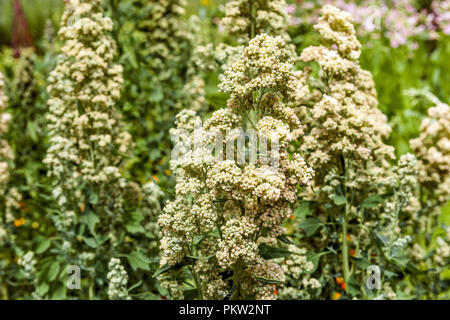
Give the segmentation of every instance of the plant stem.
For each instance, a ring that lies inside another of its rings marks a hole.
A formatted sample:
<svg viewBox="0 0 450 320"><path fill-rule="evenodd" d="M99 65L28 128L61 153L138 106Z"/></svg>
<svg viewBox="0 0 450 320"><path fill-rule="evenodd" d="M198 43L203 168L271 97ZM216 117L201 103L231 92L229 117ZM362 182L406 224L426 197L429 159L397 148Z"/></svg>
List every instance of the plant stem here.
<svg viewBox="0 0 450 320"><path fill-rule="evenodd" d="M342 249L341 247L342 254L344 277L344 281L346 286L345 291L347 292L348 287L349 283L348 283L350 276L349 266L348 249L347 237L348 229L349 204L348 201L345 205L343 220L342 233ZM348 171L347 164L344 157L342 156L340 157L344 180L341 184L343 193L345 198L347 199L347 191L346 184L348 177Z"/></svg>
<svg viewBox="0 0 450 320"><path fill-rule="evenodd" d="M8 287L6 283L7 282L2 281L1 284L2 299L5 300L9 300Z"/></svg>
<svg viewBox="0 0 450 320"><path fill-rule="evenodd" d="M342 254L344 273L344 279L346 286L346 291L347 291L349 276L350 278L349 267L348 251L347 236L347 226L348 220L347 222L348 217L347 216L348 206L346 205L344 218L342 230Z"/></svg>
<svg viewBox="0 0 450 320"><path fill-rule="evenodd" d="M193 271L193 267L192 266L191 272L194 278L194 279L197 289L200 299L201 300L203 300L202 292L199 281L197 274Z"/></svg>
<svg viewBox="0 0 450 320"><path fill-rule="evenodd" d="M250 5L249 3L250 8L251 22L250 36L250 40L254 38L256 33L255 30L256 24L254 14L253 0L250 0Z"/></svg>
<svg viewBox="0 0 450 320"><path fill-rule="evenodd" d="M239 258L235 265L233 279L233 287L236 286L236 290L233 294L231 298L231 300L238 300L239 298L239 285L241 274L241 259Z"/></svg>

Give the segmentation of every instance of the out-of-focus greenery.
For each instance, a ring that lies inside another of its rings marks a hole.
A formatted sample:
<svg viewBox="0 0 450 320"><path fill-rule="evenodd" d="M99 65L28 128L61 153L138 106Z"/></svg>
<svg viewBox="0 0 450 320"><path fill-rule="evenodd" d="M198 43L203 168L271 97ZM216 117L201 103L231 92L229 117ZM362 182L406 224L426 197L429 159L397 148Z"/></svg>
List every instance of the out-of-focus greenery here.
<svg viewBox="0 0 450 320"><path fill-rule="evenodd" d="M47 20L51 21L56 28L59 24L59 22L64 6L64 0L21 0L22 7L30 27L31 33L34 39L37 40L43 36L45 27ZM11 33L13 14L13 0L0 0L0 46L9 44L11 41Z"/></svg>
<svg viewBox="0 0 450 320"><path fill-rule="evenodd" d="M25 224L20 226L9 226L22 248L10 247L0 256L0 260L6 261L13 271L7 280L25 291L16 290L14 298L23 297L22 293L29 289L26 282L19 283L13 281L26 281L17 266L17 257L27 250L46 251L54 231L47 216L51 208L46 201L50 201L48 186L45 185L45 167L40 161L46 149L45 126L44 115L47 109L46 77L55 64L58 42L48 38L48 24L57 31L65 0L21 0L38 53L32 57L34 81L33 103L27 105L17 94L17 86L19 61L12 57L12 51L8 47L11 42L12 12L12 0L0 0L0 71L6 75L12 116L20 121L12 122L9 141L16 154L19 167L14 173L14 184L24 196L24 206L16 218L25 220ZM399 155L409 151L409 140L418 136L420 124L430 106L430 102L420 97L407 94L410 89L424 90L432 93L445 103L450 103L450 36L442 36L438 40L416 39L416 48L406 45L393 48L389 45L389 39L382 36L378 38L367 36L360 38L363 50L360 60L363 68L369 70L373 75L378 93L379 107L387 116L393 131L389 143L395 146ZM114 11L107 11L115 22L116 39L119 43L118 63L125 64L125 84L128 88L123 95L120 108L124 115L124 120L136 143L135 152L128 164L129 173L134 181L144 182L154 180L168 190L174 179L167 170L170 153L170 140L168 134L176 112L159 102L158 92L152 97L154 83L149 81L155 76L149 72L139 50L145 50L145 38L132 42L136 34L127 34L128 29L134 30L136 21L125 21L136 12L129 11L125 1L107 0L111 5L122 2L121 12L115 18ZM223 0L189 0L187 15L197 14L204 21L211 34L217 35L217 17L223 16ZM226 97L217 91L218 73L206 74L206 96L208 107L203 113L225 106ZM317 33L313 32L312 26L293 25L288 29L298 52L317 41ZM450 226L450 204L443 208L442 223ZM141 82L149 79L148 85L140 87L149 90L144 92L134 91L134 84ZM143 110L147 104L147 97L153 110ZM135 65L130 57L131 53L137 53ZM136 264L142 263L147 270L147 262L139 259ZM161 114L156 122L154 114ZM0 274L0 285L4 275ZM140 163L144 154L144 163ZM27 107L31 109L22 112ZM141 279L131 279L136 282Z"/></svg>

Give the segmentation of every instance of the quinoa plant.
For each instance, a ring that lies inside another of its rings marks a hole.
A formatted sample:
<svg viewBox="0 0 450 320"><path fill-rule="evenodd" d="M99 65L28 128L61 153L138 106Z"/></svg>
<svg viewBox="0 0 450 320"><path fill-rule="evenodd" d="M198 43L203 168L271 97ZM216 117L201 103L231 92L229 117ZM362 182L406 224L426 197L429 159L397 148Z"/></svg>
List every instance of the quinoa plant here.
<svg viewBox="0 0 450 320"><path fill-rule="evenodd" d="M326 298L394 298L381 293L392 292L396 282L406 272L414 270L404 250L409 239L400 228L400 216L410 200L415 181L414 167L415 158L407 154L399 160L397 167L392 167L390 163L394 158L394 149L384 143L391 131L384 115L377 108L377 97L371 74L361 68L358 62L361 46L357 39L350 14L328 5L323 8L318 22L314 27L322 38L322 44L304 49L300 57L302 61L311 65L306 67L302 75L297 93L298 112L304 125L304 132L299 143L307 162L315 171L313 186L304 196L309 199L301 205L296 213L302 220L296 227L301 230L300 238L316 266L309 272L321 282L320 296ZM381 292L367 286L367 271L371 265L379 268L384 287Z"/></svg>
<svg viewBox="0 0 450 320"><path fill-rule="evenodd" d="M419 189L416 195L415 203L411 204L412 212L410 219L414 222L415 231L413 235L414 239L411 249L411 253L416 263L424 269L432 269L428 274L417 279L412 279L415 294L419 297L432 298L442 298L448 295L449 281L447 276L450 259L450 228L443 219L442 211L444 206L448 205L450 197L450 107L432 95L427 94L428 98L436 105L428 109L428 116L422 122L419 137L411 140L410 145L418 159L418 173Z"/></svg>
<svg viewBox="0 0 450 320"><path fill-rule="evenodd" d="M48 118L49 146L44 162L48 167L48 174L53 180L53 197L57 205L52 216L58 235L46 239L39 253L47 255L39 261L36 294L42 297L61 297L73 295L80 297L101 298L106 296L108 264L113 257L125 257L132 270L150 270L152 243L157 235L147 232L142 224L151 222L159 206L154 204L158 190L149 185L143 187L124 178L122 164L132 143L130 134L122 130L121 118L115 109L123 85L122 66L113 63L116 47L115 42L109 34L113 27L111 19L102 15L102 0L90 1L81 0L67 2L58 34L64 43L55 68L48 78L49 106ZM69 265L79 267L83 276L81 290L68 292L65 281L67 276L66 269ZM142 280L146 275L136 274L132 281ZM151 281L145 285L147 290L152 290Z"/></svg>
<svg viewBox="0 0 450 320"><path fill-rule="evenodd" d="M252 39L239 58L225 73L219 88L230 95L227 106L217 111L203 124L193 111L183 111L177 117L177 127L171 133L183 142L177 146L183 155L171 161L172 169L177 174L176 199L167 204L159 220L164 236L161 241L162 256L161 261L162 267L157 274L168 274L169 278L178 282L178 288L171 286L173 297L192 296L202 299L222 299L228 297L234 299L275 299L273 284L284 282L284 275L279 265L269 260L286 251L277 248L278 238L284 234L283 221L291 212L289 204L297 200L297 187L308 185L313 173L299 154L289 155L287 147L301 125L294 113L286 104L295 90L297 75L293 70L292 52L281 37L274 38L262 33ZM265 152L260 150L252 162L252 156L244 156L245 151L231 151L232 160L223 141L233 144L238 140L241 132L250 128L254 130L258 139L269 142L271 146ZM227 158L216 158L209 146L217 135L225 138L218 145L219 156L227 154ZM195 286L195 291L185 290L181 293L183 281L187 279ZM278 162L280 166L272 166L267 157ZM249 164L239 160L248 158Z"/></svg>

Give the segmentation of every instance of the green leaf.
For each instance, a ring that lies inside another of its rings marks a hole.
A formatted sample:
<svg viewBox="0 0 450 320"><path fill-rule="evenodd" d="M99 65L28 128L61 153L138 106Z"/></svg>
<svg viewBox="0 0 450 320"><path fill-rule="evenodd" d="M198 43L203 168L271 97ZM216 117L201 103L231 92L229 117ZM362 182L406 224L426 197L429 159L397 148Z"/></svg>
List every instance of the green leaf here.
<svg viewBox="0 0 450 320"><path fill-rule="evenodd" d="M397 273L386 270L384 270L383 273L387 279L391 279L397 277Z"/></svg>
<svg viewBox="0 0 450 320"><path fill-rule="evenodd" d="M150 271L150 266L144 254L143 254L139 251L136 250L126 256L130 265L134 271L141 269L146 271Z"/></svg>
<svg viewBox="0 0 450 320"><path fill-rule="evenodd" d="M50 246L51 244L51 240L50 238L46 238L46 239L40 242L37 247L35 251L36 254L41 254L45 252Z"/></svg>
<svg viewBox="0 0 450 320"><path fill-rule="evenodd" d="M354 259L357 266L357 267L363 270L365 270L369 267L370 263L367 259L363 258L355 258L354 256L353 261Z"/></svg>
<svg viewBox="0 0 450 320"><path fill-rule="evenodd" d="M153 293L151 292L141 292L143 293L133 294L132 293L132 297L133 297L140 300L161 300L161 298Z"/></svg>
<svg viewBox="0 0 450 320"><path fill-rule="evenodd" d="M197 298L198 298L198 289L194 288L196 289L192 289L184 290L183 292L185 301L186 300L193 300Z"/></svg>
<svg viewBox="0 0 450 320"><path fill-rule="evenodd" d="M196 259L198 259L199 258L186 256L186 257L183 258L182 261L174 265L169 265L167 264L161 267L154 273L153 278L154 278L160 275L169 271L178 269L186 265L190 265L194 264ZM207 259L210 257L205 257L207 258L200 258L203 259Z"/></svg>
<svg viewBox="0 0 450 320"><path fill-rule="evenodd" d="M165 264L167 265L165 265L161 267L154 273L153 278L155 278L160 275L170 270L176 266Z"/></svg>
<svg viewBox="0 0 450 320"><path fill-rule="evenodd" d="M273 259L286 257L290 255L290 253L288 249L276 247L273 247L263 243L259 247L259 254L265 259Z"/></svg>
<svg viewBox="0 0 450 320"><path fill-rule="evenodd" d="M95 227L98 222L100 222L100 220L98 217L92 210L88 209L87 209L83 215L81 219L83 223L85 223L88 227L88 228L91 233L91 234L95 235Z"/></svg>
<svg viewBox="0 0 450 320"><path fill-rule="evenodd" d="M89 194L88 202L92 204L92 205L96 205L98 202L98 196L96 192L91 191Z"/></svg>
<svg viewBox="0 0 450 320"><path fill-rule="evenodd" d="M50 281L54 281L57 277L59 273L60 269L60 266L58 262L55 262L50 265L47 275L47 279Z"/></svg>
<svg viewBox="0 0 450 320"><path fill-rule="evenodd" d="M313 217L311 218L307 218L299 223L299 227L303 230L304 230L307 237L309 237L313 235L323 224L320 219L316 218L317 217Z"/></svg>
<svg viewBox="0 0 450 320"><path fill-rule="evenodd" d="M313 263L313 269L311 269L308 273L310 274L315 272L318 266L321 256L328 254L330 252L326 252L316 253L313 251L308 251L306 254L306 256L307 260Z"/></svg>
<svg viewBox="0 0 450 320"><path fill-rule="evenodd" d="M256 278L260 283L265 284L272 284L285 285L286 283L282 281L272 279L268 279L260 277L256 277Z"/></svg>
<svg viewBox="0 0 450 320"><path fill-rule="evenodd" d="M438 271L434 268L431 268L423 270L418 269L413 263L409 262L408 262L406 266L406 271L411 274L418 275L423 275L433 271Z"/></svg>
<svg viewBox="0 0 450 320"><path fill-rule="evenodd" d="M338 195L333 198L333 200L334 204L338 206L341 206L347 203L347 201L346 197L345 197L341 195Z"/></svg>
<svg viewBox="0 0 450 320"><path fill-rule="evenodd" d="M284 243L289 244L293 244L295 243L291 241L288 237L284 235L281 235L277 237L277 239Z"/></svg>
<svg viewBox="0 0 450 320"><path fill-rule="evenodd" d="M96 247L97 249L98 245L97 241L93 238L89 238L83 237L84 242L90 247L95 249Z"/></svg>
<svg viewBox="0 0 450 320"><path fill-rule="evenodd" d="M123 48L126 55L131 65L134 69L136 69L138 68L138 64L134 48L132 43L129 43L132 41L124 41L123 44L124 42Z"/></svg>
<svg viewBox="0 0 450 320"><path fill-rule="evenodd" d="M128 288L127 292L128 290L128 294L129 293L133 290L138 287L142 284L142 280L141 280L135 284L129 288Z"/></svg>
<svg viewBox="0 0 450 320"><path fill-rule="evenodd" d="M296 209L294 210L293 215L298 218L303 219L307 216L313 213L313 211L311 207L311 203L307 201L302 201Z"/></svg>
<svg viewBox="0 0 450 320"><path fill-rule="evenodd" d="M405 257L401 258L396 257L398 258L393 258L389 261L391 262L403 269L406 268L410 260L410 259Z"/></svg>
<svg viewBox="0 0 450 320"><path fill-rule="evenodd" d="M36 292L39 296L43 296L47 293L49 289L49 285L45 282L41 282L36 288Z"/></svg>
<svg viewBox="0 0 450 320"><path fill-rule="evenodd" d="M380 204L384 202L384 198L378 195L374 195L365 199L362 204L362 208L364 208L368 209L377 207Z"/></svg>
<svg viewBox="0 0 450 320"><path fill-rule="evenodd" d="M154 91L150 94L149 99L150 102L161 102L164 97L162 88L158 87L154 87L153 90Z"/></svg>
<svg viewBox="0 0 450 320"><path fill-rule="evenodd" d="M354 278L355 277L351 276L347 285L346 283L346 291L349 295L354 297L359 295L360 293L360 287L358 283Z"/></svg>
<svg viewBox="0 0 450 320"><path fill-rule="evenodd" d="M56 288L51 296L51 299L54 300L64 300L66 297L66 287L65 285L61 285Z"/></svg>
<svg viewBox="0 0 450 320"><path fill-rule="evenodd" d="M145 231L144 227L138 224L127 224L126 226L126 230L132 234L142 233L146 232Z"/></svg>

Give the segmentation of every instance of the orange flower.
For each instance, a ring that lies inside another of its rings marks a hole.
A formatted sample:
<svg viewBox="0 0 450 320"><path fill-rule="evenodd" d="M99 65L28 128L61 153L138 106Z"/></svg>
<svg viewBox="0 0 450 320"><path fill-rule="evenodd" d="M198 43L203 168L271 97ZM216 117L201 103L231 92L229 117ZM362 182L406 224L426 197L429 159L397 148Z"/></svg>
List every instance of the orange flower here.
<svg viewBox="0 0 450 320"><path fill-rule="evenodd" d="M341 293L337 292L336 292L334 293L333 293L331 298L333 299L331 300L339 300L340 296L341 298Z"/></svg>
<svg viewBox="0 0 450 320"><path fill-rule="evenodd" d="M343 290L346 290L346 285L344 281L341 285L340 285Z"/></svg>
<svg viewBox="0 0 450 320"><path fill-rule="evenodd" d="M79 207L81 212L83 213L85 210L85 205L83 204L82 203Z"/></svg>
<svg viewBox="0 0 450 320"><path fill-rule="evenodd" d="M350 252L350 255L354 257L355 255L356 257L356 253L354 249L350 249L349 254Z"/></svg>
<svg viewBox="0 0 450 320"><path fill-rule="evenodd" d="M157 176L153 175L152 177L155 182L158 182L159 180Z"/></svg>
<svg viewBox="0 0 450 320"><path fill-rule="evenodd" d="M342 285L340 284L344 283L344 278L342 277L336 277L335 280L337 285Z"/></svg>
<svg viewBox="0 0 450 320"><path fill-rule="evenodd" d="M350 241L350 235L348 234L347 233L346 238L347 242Z"/></svg>
<svg viewBox="0 0 450 320"><path fill-rule="evenodd" d="M14 222L14 226L16 227L20 227L24 225L26 221L24 218L18 218L20 219L16 219Z"/></svg>
<svg viewBox="0 0 450 320"><path fill-rule="evenodd" d="M168 177L169 176L171 175L171 171L167 169L166 171L165 169L165 173Z"/></svg>
<svg viewBox="0 0 450 320"><path fill-rule="evenodd" d="M290 220L294 220L295 218L295 217L292 213L289 218Z"/></svg>
<svg viewBox="0 0 450 320"><path fill-rule="evenodd" d="M274 289L274 295L276 295L277 297L278 293L276 285L273 285Z"/></svg>

